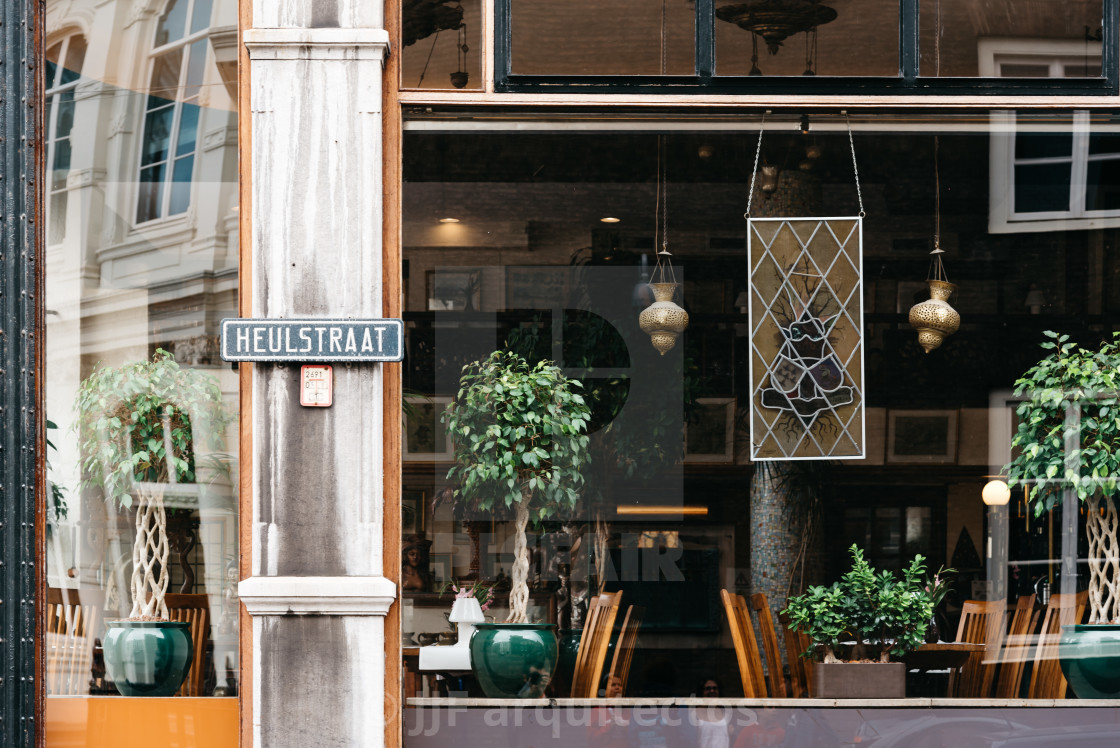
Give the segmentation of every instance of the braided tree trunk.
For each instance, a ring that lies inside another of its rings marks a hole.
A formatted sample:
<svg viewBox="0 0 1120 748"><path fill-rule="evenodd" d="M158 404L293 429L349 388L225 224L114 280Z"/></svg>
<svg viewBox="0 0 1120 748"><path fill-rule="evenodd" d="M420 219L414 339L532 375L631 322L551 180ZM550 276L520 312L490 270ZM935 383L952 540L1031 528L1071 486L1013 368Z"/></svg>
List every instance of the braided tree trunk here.
<svg viewBox="0 0 1120 748"><path fill-rule="evenodd" d="M530 556L527 544L527 530L529 519L529 501L531 497L531 489L523 488L521 501L517 504L515 521L514 560L511 570L510 612L507 623L527 623L529 594L528 583L528 575L530 564Z"/></svg>
<svg viewBox="0 0 1120 748"><path fill-rule="evenodd" d="M131 580L131 588L133 603L130 618L155 617L168 619L168 612L164 599L169 581L168 564L169 548L166 527L166 517L163 500L163 485L137 483L138 499L135 526L136 533L133 548L133 568Z"/></svg>
<svg viewBox="0 0 1120 748"><path fill-rule="evenodd" d="M1097 494L1087 500L1088 508L1086 526L1089 545L1088 553L1090 572L1090 579L1088 591L1090 608L1089 623L1120 623L1120 546L1117 539L1118 527L1120 523L1114 501L1111 496L1102 496Z"/></svg>

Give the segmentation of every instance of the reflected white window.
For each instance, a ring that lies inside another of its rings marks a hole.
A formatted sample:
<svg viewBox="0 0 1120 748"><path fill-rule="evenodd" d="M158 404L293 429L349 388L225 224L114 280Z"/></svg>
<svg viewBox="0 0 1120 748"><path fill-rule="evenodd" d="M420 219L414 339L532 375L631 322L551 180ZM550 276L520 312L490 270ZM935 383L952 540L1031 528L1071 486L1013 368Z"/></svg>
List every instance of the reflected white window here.
<svg viewBox="0 0 1120 748"><path fill-rule="evenodd" d="M1120 225L1120 119L1110 115L1076 111L1069 122L1007 112L993 112L990 169L991 178L989 228L994 233L1009 233L1106 228Z"/></svg>
<svg viewBox="0 0 1120 748"><path fill-rule="evenodd" d="M138 202L136 220L140 223L184 213L189 207L197 141L199 114L199 97L203 84L208 47L207 33L212 12L212 0L169 0L157 26L151 60L141 145Z"/></svg>
<svg viewBox="0 0 1120 748"><path fill-rule="evenodd" d="M47 239L50 244L60 243L65 237L67 209L67 183L72 161L71 135L75 111L75 91L80 79L87 46L84 37L79 34L73 34L51 44L47 50L45 70L45 123L47 130L46 144Z"/></svg>

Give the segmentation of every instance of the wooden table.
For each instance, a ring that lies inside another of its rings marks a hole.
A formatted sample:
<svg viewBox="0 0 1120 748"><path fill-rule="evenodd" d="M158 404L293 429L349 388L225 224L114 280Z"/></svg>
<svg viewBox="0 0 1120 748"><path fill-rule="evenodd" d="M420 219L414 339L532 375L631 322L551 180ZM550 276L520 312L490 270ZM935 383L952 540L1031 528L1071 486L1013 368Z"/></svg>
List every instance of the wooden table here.
<svg viewBox="0 0 1120 748"><path fill-rule="evenodd" d="M902 658L908 669L920 671L924 674L940 671L949 671L945 695L953 695L956 675L973 653L985 651L987 645L980 643L958 642L925 643L916 650L909 653Z"/></svg>

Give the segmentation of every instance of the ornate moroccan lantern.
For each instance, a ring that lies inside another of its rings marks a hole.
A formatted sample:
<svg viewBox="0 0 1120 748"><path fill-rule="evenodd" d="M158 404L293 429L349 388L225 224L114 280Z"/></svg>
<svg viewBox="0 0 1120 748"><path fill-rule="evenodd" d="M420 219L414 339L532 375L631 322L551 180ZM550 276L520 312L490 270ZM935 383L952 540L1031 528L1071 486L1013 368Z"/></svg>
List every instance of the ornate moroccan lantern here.
<svg viewBox="0 0 1120 748"><path fill-rule="evenodd" d="M930 291L930 298L915 305L909 310L909 324L918 331L918 342L926 353L940 346L944 339L958 330L960 323L960 314L946 302L956 287L945 278L940 255L944 251L938 248L933 251L936 270L927 281Z"/></svg>
<svg viewBox="0 0 1120 748"><path fill-rule="evenodd" d="M661 270L659 282L648 284L654 296L654 302L640 313L639 320L640 328L650 336L653 346L663 355L674 347L678 336L688 327L689 317L686 311L673 301L675 294L680 285L675 279L665 282L664 267L661 262L661 256L670 256L666 250L659 253L657 269Z"/></svg>

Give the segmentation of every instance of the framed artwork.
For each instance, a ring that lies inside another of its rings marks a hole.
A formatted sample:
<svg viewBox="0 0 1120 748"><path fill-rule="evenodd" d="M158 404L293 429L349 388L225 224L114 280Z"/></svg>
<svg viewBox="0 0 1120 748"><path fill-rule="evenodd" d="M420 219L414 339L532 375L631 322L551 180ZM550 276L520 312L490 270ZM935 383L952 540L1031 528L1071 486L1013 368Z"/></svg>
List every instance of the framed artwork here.
<svg viewBox="0 0 1120 748"><path fill-rule="evenodd" d="M424 397L420 396L406 396L403 415L402 459L408 461L449 461L453 458L451 441L447 438L446 425L440 422L441 413L451 401L451 397L443 396Z"/></svg>
<svg viewBox="0 0 1120 748"><path fill-rule="evenodd" d="M684 455L684 463L730 463L734 461L734 427L736 398L698 398L692 416L686 420L684 431L685 444Z"/></svg>
<svg viewBox="0 0 1120 748"><path fill-rule="evenodd" d="M452 581L453 567L453 553L434 553L430 555L430 569L433 589L437 591L446 583Z"/></svg>
<svg viewBox="0 0 1120 748"><path fill-rule="evenodd" d="M565 306L567 298L572 267L564 265L555 266L507 266L506 271L505 309L548 309Z"/></svg>
<svg viewBox="0 0 1120 748"><path fill-rule="evenodd" d="M749 363L751 460L858 459L865 456L865 438L862 255L862 218L857 217L750 218L748 222L749 288Z"/></svg>
<svg viewBox="0 0 1120 748"><path fill-rule="evenodd" d="M481 311L482 297L481 293L482 283L482 274L480 269L459 268L428 270L426 274L426 294L428 311Z"/></svg>
<svg viewBox="0 0 1120 748"><path fill-rule="evenodd" d="M946 464L956 462L958 441L958 410L890 410L888 415L887 453L886 462L897 464Z"/></svg>
<svg viewBox="0 0 1120 748"><path fill-rule="evenodd" d="M404 489L401 493L401 522L403 535L423 534L425 527L425 505L426 495L425 491Z"/></svg>

